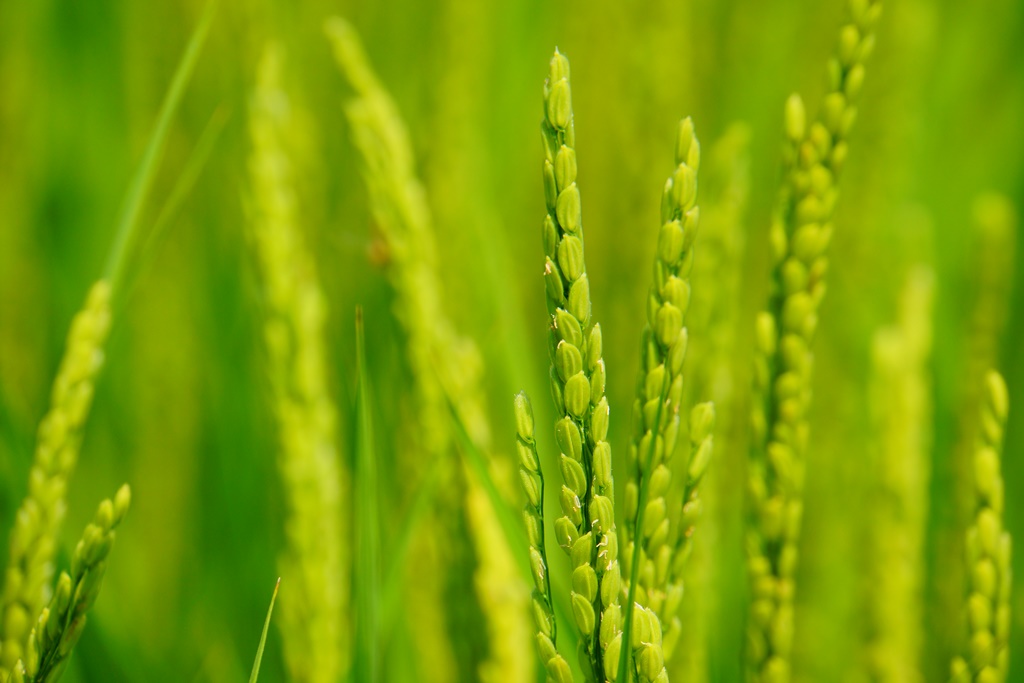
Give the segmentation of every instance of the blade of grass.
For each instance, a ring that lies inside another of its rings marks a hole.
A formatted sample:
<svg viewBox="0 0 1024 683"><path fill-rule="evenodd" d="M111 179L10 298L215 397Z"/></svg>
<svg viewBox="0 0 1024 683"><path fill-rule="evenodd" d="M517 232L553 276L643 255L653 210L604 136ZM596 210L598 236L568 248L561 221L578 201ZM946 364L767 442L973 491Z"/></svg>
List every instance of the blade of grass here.
<svg viewBox="0 0 1024 683"><path fill-rule="evenodd" d="M252 671L250 676L249 683L256 683L264 650L274 605L280 586L281 578L279 577L276 582L266 617Z"/></svg>
<svg viewBox="0 0 1024 683"><path fill-rule="evenodd" d="M424 479L406 515L395 541L391 544L394 548L393 555L390 559L381 591L381 604L378 627L381 642L385 641L390 635L400 611L403 588L402 580L406 566L406 558L416 531L433 506L439 487L442 460L436 457L431 463Z"/></svg>
<svg viewBox="0 0 1024 683"><path fill-rule="evenodd" d="M356 641L353 679L373 683L379 680L378 655L379 544L376 458L374 453L372 423L367 393L369 389L366 370L363 312L361 307L356 308L356 335L357 381L355 415L356 437L355 488L356 552L357 560L354 567L354 591L356 598Z"/></svg>
<svg viewBox="0 0 1024 683"><path fill-rule="evenodd" d="M124 273L126 260L138 237L138 228L142 208L152 188L157 167L165 149L171 121L177 111L208 33L219 0L209 0L197 25L193 32L185 52L178 65L171 83L162 103L155 126L151 134L141 162L133 178L123 204L115 239L105 269L105 276L110 281L112 289L116 292Z"/></svg>
<svg viewBox="0 0 1024 683"><path fill-rule="evenodd" d="M156 255L156 248L170 225L180 206L188 196L204 169L212 151L224 130L231 114L222 106L216 109L204 128L183 169L140 248L135 270L137 274L145 271ZM137 276L125 286L125 301L131 297L137 283Z"/></svg>

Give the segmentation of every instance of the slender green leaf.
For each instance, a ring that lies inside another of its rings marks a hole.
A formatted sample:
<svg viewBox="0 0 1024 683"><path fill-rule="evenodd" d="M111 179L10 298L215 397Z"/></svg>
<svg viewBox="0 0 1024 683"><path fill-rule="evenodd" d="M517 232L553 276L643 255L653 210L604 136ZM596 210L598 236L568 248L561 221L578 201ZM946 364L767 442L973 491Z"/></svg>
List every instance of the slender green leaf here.
<svg viewBox="0 0 1024 683"><path fill-rule="evenodd" d="M158 244L163 237L181 205L188 196L205 167L211 153L223 132L230 115L223 105L215 111L206 125L189 157L183 170L163 205L153 225L139 251L136 268L136 274L144 272L155 257ZM130 297L135 287L137 278L133 278L130 285L126 286L125 299Z"/></svg>
<svg viewBox="0 0 1024 683"><path fill-rule="evenodd" d="M249 683L256 683L258 676L272 614L277 595L279 590L281 579L278 578L272 595L258 647L252 671L250 676Z"/></svg>
<svg viewBox="0 0 1024 683"><path fill-rule="evenodd" d="M432 507L439 489L442 458L435 458L431 462L428 470L409 508L396 539L391 545L393 549L381 590L379 621L378 625L379 635L382 641L387 639L401 611L402 604L401 599L404 587L402 579L405 573L406 561L415 533L426 518Z"/></svg>
<svg viewBox="0 0 1024 683"><path fill-rule="evenodd" d="M357 384L355 413L356 435L355 486L354 491L356 535L356 559L353 578L356 601L356 643L353 675L355 680L373 683L379 680L378 615L380 550L376 460L373 442L373 429L368 397L369 385L366 370L363 312L360 306L356 311Z"/></svg>
<svg viewBox="0 0 1024 683"><path fill-rule="evenodd" d="M122 207L118 228L105 270L105 276L109 278L112 288L116 290L124 274L125 262L138 237L138 228L142 208L152 188L156 171L165 149L171 122L177 111L201 51L219 0L209 0L201 18L193 33L162 103L155 126L149 140L141 162L133 178Z"/></svg>

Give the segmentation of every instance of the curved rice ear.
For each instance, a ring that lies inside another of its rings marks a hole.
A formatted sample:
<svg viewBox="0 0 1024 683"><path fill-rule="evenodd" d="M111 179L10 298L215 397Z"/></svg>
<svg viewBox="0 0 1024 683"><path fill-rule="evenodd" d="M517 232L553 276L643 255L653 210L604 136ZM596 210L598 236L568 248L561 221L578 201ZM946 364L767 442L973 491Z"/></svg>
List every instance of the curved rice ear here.
<svg viewBox="0 0 1024 683"><path fill-rule="evenodd" d="M83 309L75 315L68 335L64 354L54 382L50 408L40 424L36 449L30 473L32 485L15 518L13 537L23 539L21 543L13 543L4 578L5 588L0 599L0 615L3 619L5 646L0 654L0 680L4 679L25 651L31 623L43 608L55 569L54 553L59 544L57 540L63 521L68 480L78 460L84 428L90 412L95 385L103 366L105 345L111 321L111 289L106 280L99 280L90 289ZM31 670L31 662L24 663Z"/></svg>
<svg viewBox="0 0 1024 683"><path fill-rule="evenodd" d="M530 568L534 586L532 593L532 611L537 632L535 639L541 660L550 678L557 681L572 681L571 671L567 662L558 650L557 641L557 622L554 611L546 550L544 523L544 479L534 437L534 419L531 402L525 392L519 392L514 399L514 409L516 429L516 446L519 457L519 468L521 485L527 500L523 510L523 517L527 531L527 541L529 546Z"/></svg>
<svg viewBox="0 0 1024 683"><path fill-rule="evenodd" d="M114 498L102 501L93 520L86 528L72 555L70 573L63 572L57 582L54 594L47 607L43 609L28 638L24 661L15 664L14 680L23 672L29 681L56 681L65 666L86 624L86 614L98 597L105 572L107 559L115 541L115 530L124 519L130 500L130 491L125 483Z"/></svg>

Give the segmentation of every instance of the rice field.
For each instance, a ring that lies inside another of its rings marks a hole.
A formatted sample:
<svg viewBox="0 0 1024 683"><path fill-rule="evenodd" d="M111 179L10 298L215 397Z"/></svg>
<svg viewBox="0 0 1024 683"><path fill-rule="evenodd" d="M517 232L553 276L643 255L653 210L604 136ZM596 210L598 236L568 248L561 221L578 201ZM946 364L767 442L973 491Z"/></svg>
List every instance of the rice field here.
<svg viewBox="0 0 1024 683"><path fill-rule="evenodd" d="M1024 591L1015 576L1024 530L1024 258L1024 7L1018 2L659 0L642 4L382 0L372 3L105 0L0 4L0 408L0 683L224 681L327 683L374 681L804 683L1024 682Z"/></svg>

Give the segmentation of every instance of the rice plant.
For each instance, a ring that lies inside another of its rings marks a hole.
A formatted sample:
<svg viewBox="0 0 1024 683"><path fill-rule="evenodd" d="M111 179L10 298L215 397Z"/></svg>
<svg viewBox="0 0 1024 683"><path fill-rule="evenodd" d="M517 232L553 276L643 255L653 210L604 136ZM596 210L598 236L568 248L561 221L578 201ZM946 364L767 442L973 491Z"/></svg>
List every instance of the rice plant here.
<svg viewBox="0 0 1024 683"><path fill-rule="evenodd" d="M205 681L574 683L1024 681L1013 538L1023 533L1020 399L1024 310L1019 210L1024 197L1024 7L1019 2L947 3L834 0L824 3L739 0L586 4L379 1L375 3L0 3L0 511L11 534L0 557L0 681Z"/></svg>

